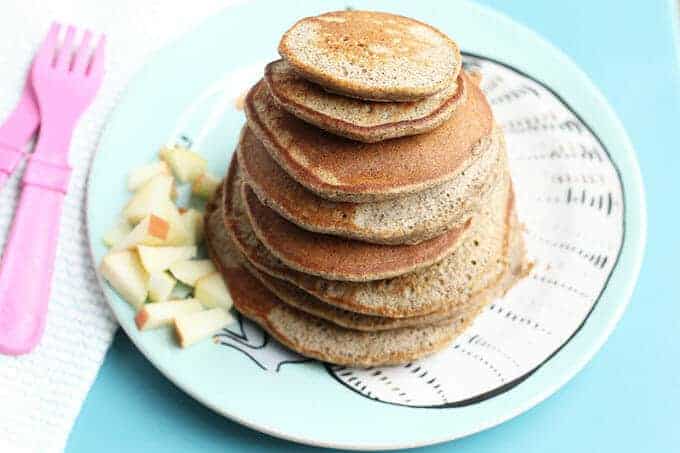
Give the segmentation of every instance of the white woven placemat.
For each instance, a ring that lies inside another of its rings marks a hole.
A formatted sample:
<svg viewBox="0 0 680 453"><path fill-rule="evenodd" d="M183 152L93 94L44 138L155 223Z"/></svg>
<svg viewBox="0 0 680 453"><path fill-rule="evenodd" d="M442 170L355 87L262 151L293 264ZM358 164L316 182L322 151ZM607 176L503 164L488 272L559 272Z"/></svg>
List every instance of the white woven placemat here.
<svg viewBox="0 0 680 453"><path fill-rule="evenodd" d="M233 2L228 0L202 0L198 2L151 0L118 0L114 2L94 2L90 0L24 0L20 2L2 2L0 17L0 120L4 120L18 99L31 58L53 20L107 33L108 44L106 77L95 101L81 119L73 138L70 155L73 170L69 192L65 200L47 324L42 343L29 355L18 357L0 356L0 453L63 451L70 430L111 342L116 325L104 301L95 276L87 245L84 204L87 174L101 131L127 82L150 54L169 40L194 26L202 19ZM20 175L19 170L0 191L0 246L3 246L17 200Z"/></svg>

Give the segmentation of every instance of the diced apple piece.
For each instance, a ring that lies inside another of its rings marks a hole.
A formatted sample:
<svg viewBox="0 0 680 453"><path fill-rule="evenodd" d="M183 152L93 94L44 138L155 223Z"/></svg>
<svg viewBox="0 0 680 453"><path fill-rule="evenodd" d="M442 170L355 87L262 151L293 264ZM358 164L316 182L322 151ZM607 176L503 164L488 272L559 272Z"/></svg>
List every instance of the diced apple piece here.
<svg viewBox="0 0 680 453"><path fill-rule="evenodd" d="M207 275L216 271L216 270L213 264L210 260L187 260L174 263L169 268L171 273L180 281L185 284L193 287L199 279Z"/></svg>
<svg viewBox="0 0 680 453"><path fill-rule="evenodd" d="M161 174L154 177L138 190L123 210L123 215L130 223L135 224L139 222L143 218L152 213L158 214L160 210L166 209L167 203L171 203L170 199L173 191L174 181L173 177Z"/></svg>
<svg viewBox="0 0 680 453"><path fill-rule="evenodd" d="M171 293L177 282L175 278L167 272L160 272L156 273L150 274L148 282L149 299L153 302L158 302L167 301L169 298Z"/></svg>
<svg viewBox="0 0 680 453"><path fill-rule="evenodd" d="M164 245L168 237L170 229L170 225L166 220L155 215L150 215L141 221L130 233L117 243L113 250L116 251L135 248L138 244L147 245Z"/></svg>
<svg viewBox="0 0 680 453"><path fill-rule="evenodd" d="M208 172L204 172L195 179L192 185L192 193L200 197L210 200L212 199L220 183L219 179Z"/></svg>
<svg viewBox="0 0 680 453"><path fill-rule="evenodd" d="M185 148L175 146L170 148L165 148L161 150L160 157L169 164L174 173L181 182L192 182L200 175L206 171L207 163L205 159L198 154Z"/></svg>
<svg viewBox="0 0 680 453"><path fill-rule="evenodd" d="M179 221L170 222L153 214L146 217L126 236L120 241L116 245L112 250L117 251L128 249L132 249L139 245L159 246L180 245L188 245L191 239L188 234L184 226L183 222Z"/></svg>
<svg viewBox="0 0 680 453"><path fill-rule="evenodd" d="M119 223L110 229L104 234L103 239L104 244L109 247L113 247L127 235L132 229L132 228L128 222L122 219Z"/></svg>
<svg viewBox="0 0 680 453"><path fill-rule="evenodd" d="M153 213L162 218L167 219L170 223L174 225L179 229L183 229L187 237L187 245L196 245L192 242L194 234L187 229L185 220L180 213L177 205L171 201L166 200L157 207L153 209Z"/></svg>
<svg viewBox="0 0 680 453"><path fill-rule="evenodd" d="M171 175L169 167L167 163L163 161L158 161L153 163L141 166L134 169L128 174L128 181L127 183L129 191L133 192L142 187L153 178L158 175Z"/></svg>
<svg viewBox="0 0 680 453"><path fill-rule="evenodd" d="M124 251L116 253L107 254L102 261L100 269L101 274L120 295L124 299L133 306L138 309L143 306L147 296L147 285L148 275L142 265L136 252L132 251Z"/></svg>
<svg viewBox="0 0 680 453"><path fill-rule="evenodd" d="M174 327L180 346L185 348L212 336L228 325L232 324L235 320L233 316L224 308L213 308L213 309L177 316L174 320Z"/></svg>
<svg viewBox="0 0 680 453"><path fill-rule="evenodd" d="M207 308L221 307L227 309L231 308L233 301L223 279L221 273L215 272L201 278L196 282L195 289L195 297Z"/></svg>
<svg viewBox="0 0 680 453"><path fill-rule="evenodd" d="M147 304L136 314L135 321L139 330L147 330L157 328L166 325L171 324L176 317L204 310L203 307L199 301L195 299L188 299L184 300L176 300Z"/></svg>
<svg viewBox="0 0 680 453"><path fill-rule="evenodd" d="M156 247L142 245L138 245L137 248L142 263L147 272L152 273L160 272L166 270L174 263L178 261L188 260L195 257L197 253L197 246L178 246Z"/></svg>
<svg viewBox="0 0 680 453"><path fill-rule="evenodd" d="M181 214L181 216L184 221L187 232L191 235L192 239L192 243L199 244L203 240L204 224L204 214L196 209L190 209Z"/></svg>

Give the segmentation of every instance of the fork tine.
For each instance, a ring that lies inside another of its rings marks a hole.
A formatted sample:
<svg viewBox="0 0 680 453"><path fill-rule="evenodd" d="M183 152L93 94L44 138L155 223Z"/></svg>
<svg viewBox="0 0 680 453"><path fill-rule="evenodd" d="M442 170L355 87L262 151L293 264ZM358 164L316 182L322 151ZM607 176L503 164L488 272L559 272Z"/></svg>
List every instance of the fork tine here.
<svg viewBox="0 0 680 453"><path fill-rule="evenodd" d="M102 35L92 56L87 72L87 76L92 76L96 77L102 75L104 71L105 51L106 45L106 36Z"/></svg>
<svg viewBox="0 0 680 453"><path fill-rule="evenodd" d="M75 33L76 30L74 26L68 25L64 40L60 49L57 55L55 63L55 68L62 70L68 70L71 62L72 56L72 50Z"/></svg>
<svg viewBox="0 0 680 453"><path fill-rule="evenodd" d="M90 55L89 48L90 43L92 36L92 31L86 30L83 36L82 40L78 49L75 55L72 67L72 72L80 74L83 74L86 70Z"/></svg>
<svg viewBox="0 0 680 453"><path fill-rule="evenodd" d="M58 41L58 37L60 29L60 24L56 22L53 22L47 35L37 52L34 62L34 65L43 66L50 66L53 60Z"/></svg>

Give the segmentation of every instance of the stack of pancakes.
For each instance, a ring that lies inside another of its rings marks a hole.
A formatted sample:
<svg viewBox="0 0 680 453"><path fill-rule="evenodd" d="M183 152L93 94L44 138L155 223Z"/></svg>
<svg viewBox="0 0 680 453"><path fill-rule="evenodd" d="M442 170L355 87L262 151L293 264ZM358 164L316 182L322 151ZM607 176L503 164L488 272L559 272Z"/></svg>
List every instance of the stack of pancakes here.
<svg viewBox="0 0 680 453"><path fill-rule="evenodd" d="M301 354L336 364L366 366L403 363L434 352L451 342L492 299L501 295L527 272L524 245L514 208L514 200L503 135L495 125L491 110L476 77L463 71L458 46L443 33L419 21L383 13L344 10L301 20L285 33L278 48L282 58L267 65L263 79L250 89L245 105L247 119L221 191L207 209L206 234L211 255L224 274L237 309L285 345Z"/></svg>

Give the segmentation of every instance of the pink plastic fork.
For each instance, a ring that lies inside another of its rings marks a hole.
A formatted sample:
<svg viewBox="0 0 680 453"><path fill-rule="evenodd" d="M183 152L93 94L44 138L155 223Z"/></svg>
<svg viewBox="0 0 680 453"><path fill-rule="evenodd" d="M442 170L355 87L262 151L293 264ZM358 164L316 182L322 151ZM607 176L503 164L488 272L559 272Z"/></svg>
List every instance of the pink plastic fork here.
<svg viewBox="0 0 680 453"><path fill-rule="evenodd" d="M87 108L100 86L104 70L105 41L103 36L93 54L89 51L90 32L86 32L79 47L72 58L72 48L76 29L68 26L61 49L57 50L60 25L53 24L33 63L31 79L38 103L41 117L40 135L34 152L29 158L22 181L23 187L18 207L0 266L0 353L16 355L30 352L40 340L45 324L58 236L60 215L71 172L68 162L68 151L73 130L82 112Z"/></svg>
<svg viewBox="0 0 680 453"><path fill-rule="evenodd" d="M21 98L14 110L7 119L0 127L0 187L2 187L8 178L16 168L23 155L23 150L35 133L39 125L40 117L37 103L33 91L29 76L24 87Z"/></svg>

